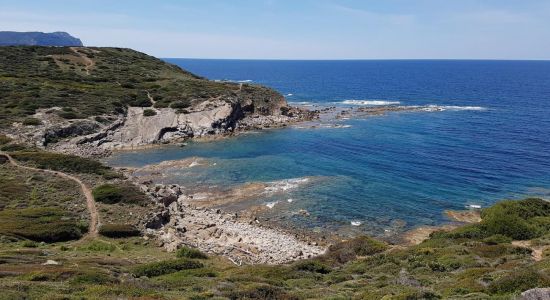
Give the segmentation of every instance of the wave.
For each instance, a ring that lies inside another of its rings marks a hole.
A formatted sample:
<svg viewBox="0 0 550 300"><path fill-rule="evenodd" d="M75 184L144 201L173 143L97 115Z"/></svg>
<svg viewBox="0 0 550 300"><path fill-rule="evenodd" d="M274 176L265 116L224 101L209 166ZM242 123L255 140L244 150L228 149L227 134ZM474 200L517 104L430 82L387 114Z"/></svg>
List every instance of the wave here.
<svg viewBox="0 0 550 300"><path fill-rule="evenodd" d="M487 110L487 108L478 106L451 106L431 105L427 105L425 106L420 106L419 109L430 112L433 111L482 111Z"/></svg>
<svg viewBox="0 0 550 300"><path fill-rule="evenodd" d="M360 226L362 223L363 222L357 221L351 221L351 225L354 226Z"/></svg>
<svg viewBox="0 0 550 300"><path fill-rule="evenodd" d="M350 105L355 105L374 106L395 105L397 105L401 103L398 101L375 100L345 100L341 102L338 102L343 104Z"/></svg>
<svg viewBox="0 0 550 300"><path fill-rule="evenodd" d="M264 189L264 193L270 194L284 192L297 188L304 184L309 182L309 178L295 178L291 179L287 179L276 181L266 183L268 184Z"/></svg>
<svg viewBox="0 0 550 300"><path fill-rule="evenodd" d="M284 96L286 97L290 97L294 95L291 93L289 93Z"/></svg>
<svg viewBox="0 0 550 300"><path fill-rule="evenodd" d="M273 202L270 202L266 204L266 208L267 206L270 210L271 209L279 202L277 201Z"/></svg>
<svg viewBox="0 0 550 300"><path fill-rule="evenodd" d="M249 79L245 80L238 80L222 79L216 79L212 80L215 82L219 82L234 83L251 83L254 81Z"/></svg>
<svg viewBox="0 0 550 300"><path fill-rule="evenodd" d="M307 101L302 101L300 102L288 102L289 105L308 105L312 103Z"/></svg>

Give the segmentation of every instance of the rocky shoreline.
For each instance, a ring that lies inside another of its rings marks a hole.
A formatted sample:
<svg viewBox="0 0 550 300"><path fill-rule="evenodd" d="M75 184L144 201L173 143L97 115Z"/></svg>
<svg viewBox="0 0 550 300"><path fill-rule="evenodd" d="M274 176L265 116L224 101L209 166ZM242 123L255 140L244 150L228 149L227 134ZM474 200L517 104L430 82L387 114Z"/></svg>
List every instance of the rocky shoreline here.
<svg viewBox="0 0 550 300"><path fill-rule="evenodd" d="M259 220L233 214L224 213L219 209L213 209L195 206L190 196L185 194L185 188L174 184L169 185L155 184L149 183L139 184L140 189L152 198L157 204L158 210L151 213L142 224L145 229L146 236L158 240L158 245L163 247L168 251L174 251L184 245L195 247L205 252L226 257L237 265L248 264L279 264L301 259L309 258L323 254L326 248L311 240L304 240L294 234L262 225Z"/></svg>

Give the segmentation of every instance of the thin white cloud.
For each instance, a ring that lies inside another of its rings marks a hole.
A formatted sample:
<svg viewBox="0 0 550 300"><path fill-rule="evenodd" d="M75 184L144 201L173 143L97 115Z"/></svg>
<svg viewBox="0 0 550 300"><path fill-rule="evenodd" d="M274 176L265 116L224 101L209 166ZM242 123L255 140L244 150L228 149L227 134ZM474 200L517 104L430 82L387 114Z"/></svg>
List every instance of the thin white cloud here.
<svg viewBox="0 0 550 300"><path fill-rule="evenodd" d="M410 25L414 23L416 19L414 15L408 14L392 14L375 12L363 9L346 6L339 4L333 3L329 5L330 8L340 12L351 16L358 17L366 21L383 24L398 25Z"/></svg>

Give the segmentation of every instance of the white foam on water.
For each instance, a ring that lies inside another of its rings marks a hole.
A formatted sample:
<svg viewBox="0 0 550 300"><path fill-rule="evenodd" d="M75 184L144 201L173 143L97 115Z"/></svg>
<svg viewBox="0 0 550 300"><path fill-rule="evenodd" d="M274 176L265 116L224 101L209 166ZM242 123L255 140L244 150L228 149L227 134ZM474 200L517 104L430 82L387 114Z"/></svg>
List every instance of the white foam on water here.
<svg viewBox="0 0 550 300"><path fill-rule="evenodd" d="M466 208L473 209L480 209L483 207L480 205L474 204L473 204L466 205Z"/></svg>
<svg viewBox="0 0 550 300"><path fill-rule="evenodd" d="M254 81L252 80L239 80L235 82L242 83L249 83Z"/></svg>
<svg viewBox="0 0 550 300"><path fill-rule="evenodd" d="M263 193L273 194L274 193L286 192L290 190L295 189L304 184L308 182L309 182L309 178L294 178L292 179L287 179L276 181L270 182L267 184L269 185L264 188L264 192Z"/></svg>
<svg viewBox="0 0 550 300"><path fill-rule="evenodd" d="M311 102L306 101L303 101L299 102L288 102L289 105L293 105L308 106L312 105ZM293 95L291 94L290 94L288 95Z"/></svg>
<svg viewBox="0 0 550 300"><path fill-rule="evenodd" d="M270 210L271 209L279 202L277 201L273 202L270 202L266 204L266 208L267 206Z"/></svg>
<svg viewBox="0 0 550 300"><path fill-rule="evenodd" d="M431 112L432 111L483 111L487 110L487 108L478 106L445 106L435 105L431 104L433 105L420 106L421 109L425 111Z"/></svg>
<svg viewBox="0 0 550 300"><path fill-rule="evenodd" d="M354 226L360 226L362 223L363 222L357 221L351 221L351 225Z"/></svg>
<svg viewBox="0 0 550 300"><path fill-rule="evenodd" d="M294 200L291 198L287 199L288 204L289 203L292 203Z"/></svg>
<svg viewBox="0 0 550 300"><path fill-rule="evenodd" d="M195 161L194 161L189 164L189 168L196 167L194 166L199 166L200 164L199 162Z"/></svg>
<svg viewBox="0 0 550 300"><path fill-rule="evenodd" d="M284 96L286 97L290 97L294 95L291 93L289 93Z"/></svg>
<svg viewBox="0 0 550 300"><path fill-rule="evenodd" d="M345 100L339 103L350 105L376 106L393 105L397 105L401 103L398 101L375 100L374 100Z"/></svg>

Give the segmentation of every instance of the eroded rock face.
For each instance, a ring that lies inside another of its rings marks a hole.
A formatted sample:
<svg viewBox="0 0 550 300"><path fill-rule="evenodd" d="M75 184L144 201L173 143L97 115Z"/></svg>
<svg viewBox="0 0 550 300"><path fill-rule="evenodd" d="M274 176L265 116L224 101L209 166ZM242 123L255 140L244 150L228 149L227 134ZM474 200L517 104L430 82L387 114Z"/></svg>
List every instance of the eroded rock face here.
<svg viewBox="0 0 550 300"><path fill-rule="evenodd" d="M518 299L523 300L546 300L550 299L550 288L533 288L535 289L528 290L522 293L521 294L518 298Z"/></svg>
<svg viewBox="0 0 550 300"><path fill-rule="evenodd" d="M230 130L234 130L231 126L231 117L235 109L234 105L220 101L212 104L212 108L190 113L177 113L176 110L169 108L158 109L156 115L152 116L144 116L144 110L151 108L129 107L124 125L109 134L104 140L101 147L114 148L124 148L133 147L177 139L181 139L204 136L210 134L218 134ZM226 123L225 126L215 126L221 123Z"/></svg>

